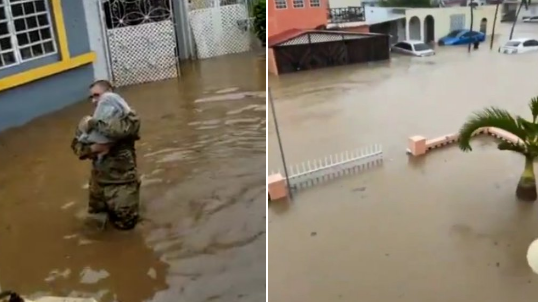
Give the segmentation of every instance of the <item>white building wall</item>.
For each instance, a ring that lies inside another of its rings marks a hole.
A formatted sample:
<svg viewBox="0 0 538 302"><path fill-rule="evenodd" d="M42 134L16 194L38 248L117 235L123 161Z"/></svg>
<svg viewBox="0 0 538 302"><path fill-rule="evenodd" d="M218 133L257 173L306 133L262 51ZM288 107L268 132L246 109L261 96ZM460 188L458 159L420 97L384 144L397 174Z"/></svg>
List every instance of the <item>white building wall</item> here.
<svg viewBox="0 0 538 302"><path fill-rule="evenodd" d="M465 15L465 27L467 30L470 26L470 14L469 7L448 7L444 8L426 8L406 9L406 35L408 40L410 36L409 29L410 19L415 16L420 19L421 33L422 37L424 37L424 21L427 16L430 15L434 18L434 40L436 41L449 33L451 23L450 19L452 15L458 15L462 14ZM495 13L495 5L478 6L474 11L474 19L473 30L479 31L481 21L484 17L487 20L486 35L491 35ZM500 23L500 10L497 19L497 29Z"/></svg>
<svg viewBox="0 0 538 302"><path fill-rule="evenodd" d="M111 72L107 53L106 40L101 22L100 3L99 5L100 0L84 0L83 2L85 14L90 45L91 50L96 53L97 58L93 65L94 73L94 80L102 79L111 80Z"/></svg>
<svg viewBox="0 0 538 302"><path fill-rule="evenodd" d="M329 0L329 6L332 8L338 8L351 7L355 7L362 6L362 4L361 0Z"/></svg>

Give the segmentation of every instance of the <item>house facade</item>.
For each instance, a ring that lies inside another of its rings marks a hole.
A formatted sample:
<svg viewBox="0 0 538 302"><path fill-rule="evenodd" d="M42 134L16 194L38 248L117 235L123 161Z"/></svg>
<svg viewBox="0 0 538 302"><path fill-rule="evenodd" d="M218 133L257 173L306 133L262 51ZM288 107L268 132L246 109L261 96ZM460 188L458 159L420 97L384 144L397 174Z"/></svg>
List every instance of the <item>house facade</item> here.
<svg viewBox="0 0 538 302"><path fill-rule="evenodd" d="M244 2L221 0L204 0L195 6L186 0L0 0L0 131L23 124L37 117L57 110L87 98L88 85L97 79L111 80L117 86L125 86L163 80L181 76L179 60L202 59L251 50L252 44L249 13L250 0ZM289 0L289 10L284 10L284 19L278 25L285 29L289 12L295 10L304 18L304 10L323 14L325 20L326 11L321 8L324 0ZM302 9L292 9L302 5ZM309 20L313 25L318 22Z"/></svg>
<svg viewBox="0 0 538 302"><path fill-rule="evenodd" d="M441 38L445 36L453 30L465 29L469 29L471 25L471 16L469 7L461 6L455 6L451 7L411 8L365 7L366 22L370 27L370 32L377 33L390 34L392 44L404 40L419 40L427 43L436 42ZM478 6L473 10L473 30L482 32L487 35L491 35L494 22L500 23L500 14L495 21L496 5L484 5Z"/></svg>
<svg viewBox="0 0 538 302"><path fill-rule="evenodd" d="M325 26L327 23L327 11L328 5L327 0L269 0L267 4L267 26L268 37L274 36L293 29L313 29Z"/></svg>
<svg viewBox="0 0 538 302"><path fill-rule="evenodd" d="M405 11L406 23L406 39L419 40L426 42L437 41L452 31L463 29L469 29L471 25L471 16L469 7L444 7L442 8L422 8L408 9ZM495 5L484 5L476 7L473 11L473 30L482 32L487 35L491 35L494 22L499 26L500 20L500 15L495 19L496 8Z"/></svg>
<svg viewBox="0 0 538 302"><path fill-rule="evenodd" d="M85 98L88 86L94 79L93 63L97 57L90 47L84 9L82 1L64 0L25 0L21 1L0 1L0 131L10 127L21 125L36 117L56 110Z"/></svg>

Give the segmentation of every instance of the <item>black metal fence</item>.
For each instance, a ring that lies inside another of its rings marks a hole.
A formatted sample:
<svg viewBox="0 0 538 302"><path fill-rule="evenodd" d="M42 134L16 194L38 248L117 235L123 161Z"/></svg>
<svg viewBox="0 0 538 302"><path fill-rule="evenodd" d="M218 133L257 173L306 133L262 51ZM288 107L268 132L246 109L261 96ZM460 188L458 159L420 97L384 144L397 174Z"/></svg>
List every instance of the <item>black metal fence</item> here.
<svg viewBox="0 0 538 302"><path fill-rule="evenodd" d="M346 7L342 8L328 8L328 23L338 24L339 23L354 22L358 22L365 21L364 8L362 7Z"/></svg>
<svg viewBox="0 0 538 302"><path fill-rule="evenodd" d="M290 45L273 46L275 59L279 73L287 73L305 70L322 68L326 67L384 60L389 59L389 35L363 36L358 36L355 38L350 38L348 34L344 34L330 33L331 41L320 42L313 36L318 34L307 34L307 38L301 38L301 40L309 42Z"/></svg>

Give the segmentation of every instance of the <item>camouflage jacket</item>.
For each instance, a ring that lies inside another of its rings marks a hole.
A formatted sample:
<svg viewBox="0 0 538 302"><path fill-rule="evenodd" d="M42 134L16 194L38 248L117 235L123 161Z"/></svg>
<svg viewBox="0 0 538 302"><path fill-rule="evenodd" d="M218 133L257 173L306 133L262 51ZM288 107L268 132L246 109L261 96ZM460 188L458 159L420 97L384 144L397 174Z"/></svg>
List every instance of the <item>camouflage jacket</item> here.
<svg viewBox="0 0 538 302"><path fill-rule="evenodd" d="M132 112L125 117L120 119L115 119L107 123L91 119L88 123L89 131L94 130L115 141L106 155L99 159L91 152L90 145L82 143L77 140L79 133L78 127L70 147L80 160L92 159L92 177L96 182L104 184L118 184L138 181L135 145L135 141L139 140L140 121L136 113Z"/></svg>

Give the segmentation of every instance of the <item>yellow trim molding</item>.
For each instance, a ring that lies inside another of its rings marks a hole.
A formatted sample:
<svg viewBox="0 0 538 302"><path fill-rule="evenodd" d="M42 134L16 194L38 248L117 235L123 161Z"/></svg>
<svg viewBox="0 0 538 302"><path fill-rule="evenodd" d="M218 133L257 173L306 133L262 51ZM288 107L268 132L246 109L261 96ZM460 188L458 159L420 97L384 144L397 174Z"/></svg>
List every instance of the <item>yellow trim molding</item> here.
<svg viewBox="0 0 538 302"><path fill-rule="evenodd" d="M94 62L96 58L95 52L91 52L65 60L40 67L31 70L6 77L0 79L0 91L6 90L12 88L34 81L75 68Z"/></svg>
<svg viewBox="0 0 538 302"><path fill-rule="evenodd" d="M71 57L70 56L68 44L66 31L64 19L63 11L61 3L61 0L51 0L52 7L52 11L54 18L55 25L57 32L56 31L58 45L59 47L61 59L62 61L67 60Z"/></svg>

